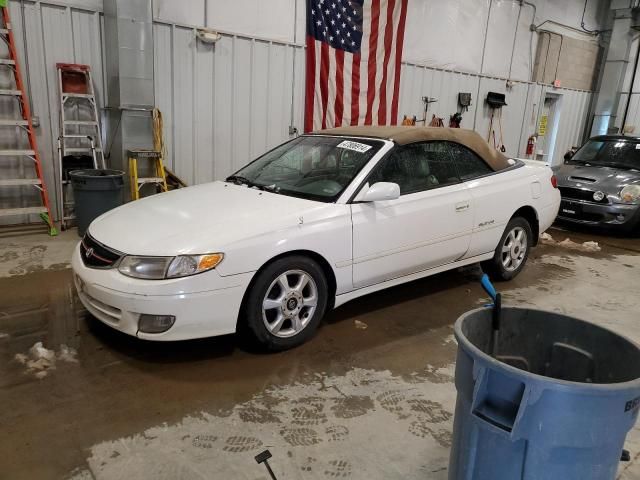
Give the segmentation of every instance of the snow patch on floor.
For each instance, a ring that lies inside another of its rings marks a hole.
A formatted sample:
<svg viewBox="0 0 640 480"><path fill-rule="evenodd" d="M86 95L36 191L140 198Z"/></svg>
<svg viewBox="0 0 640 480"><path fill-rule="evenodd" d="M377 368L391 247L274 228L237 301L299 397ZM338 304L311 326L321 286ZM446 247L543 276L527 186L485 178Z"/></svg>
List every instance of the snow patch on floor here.
<svg viewBox="0 0 640 480"><path fill-rule="evenodd" d="M42 342L37 342L28 350L27 354L21 353L16 354L14 358L17 362L25 365L27 373L32 374L37 378L41 379L47 376L50 371L56 369L56 360L75 364L77 361L77 351L74 349L63 344L57 354L54 350L50 350L44 347Z"/></svg>
<svg viewBox="0 0 640 480"><path fill-rule="evenodd" d="M395 376L389 372L355 369L342 376L315 375L295 384L269 388L249 401L239 404L227 415L204 413L188 417L175 425L161 425L134 436L93 446L88 463L91 474L97 479L142 478L170 479L181 478L219 478L248 479L267 478L264 467L255 463L254 456L268 448L273 455L270 463L278 477L290 479L365 478L446 479L455 401L455 389L452 382L453 366L439 369L429 368L406 379ZM444 383L436 383L426 380L435 373L447 379ZM87 470L74 472L74 480L87 478Z"/></svg>
<svg viewBox="0 0 640 480"><path fill-rule="evenodd" d="M601 247L599 246L598 242L592 241L588 241L581 243L574 242L570 238L566 238L558 243L549 233L542 233L540 237L540 243L548 245L553 245L572 250L575 250L585 252L597 252L601 251Z"/></svg>

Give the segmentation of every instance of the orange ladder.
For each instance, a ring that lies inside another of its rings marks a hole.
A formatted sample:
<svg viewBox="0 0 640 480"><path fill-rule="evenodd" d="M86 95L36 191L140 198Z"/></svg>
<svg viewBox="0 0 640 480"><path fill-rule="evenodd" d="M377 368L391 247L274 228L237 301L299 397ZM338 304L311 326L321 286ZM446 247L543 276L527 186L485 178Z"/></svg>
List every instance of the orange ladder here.
<svg viewBox="0 0 640 480"><path fill-rule="evenodd" d="M34 132L29 104L23 82L17 54L15 40L10 19L8 7L2 7L2 25L0 25L0 38L8 45L10 58L0 58L0 66L9 68L13 71L16 89L0 89L0 96L11 97L17 99L21 116L14 119L0 119L0 127L13 127L27 133L29 148L25 149L15 148L0 148L0 161L4 158L9 157L25 159L33 163L36 177L28 178L5 178L3 174L0 180L0 188L4 191L10 188L29 186L36 188L39 192L41 201L39 205L17 208L0 208L0 217L31 215L38 215L47 225L50 236L58 235L51 214L47 189L43 175L42 166Z"/></svg>

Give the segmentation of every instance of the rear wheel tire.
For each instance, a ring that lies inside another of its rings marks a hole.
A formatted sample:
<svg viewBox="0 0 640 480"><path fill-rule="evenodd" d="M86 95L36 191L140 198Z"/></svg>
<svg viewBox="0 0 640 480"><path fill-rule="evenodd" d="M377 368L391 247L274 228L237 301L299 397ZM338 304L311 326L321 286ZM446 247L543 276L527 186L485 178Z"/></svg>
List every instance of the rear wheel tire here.
<svg viewBox="0 0 640 480"><path fill-rule="evenodd" d="M492 259L482 263L483 269L488 272L493 279L500 280L510 280L515 277L521 272L525 265L529 255L531 247L534 242L532 230L531 226L527 220L521 217L514 217L509 222L502 236Z"/></svg>
<svg viewBox="0 0 640 480"><path fill-rule="evenodd" d="M315 261L303 256L292 256L278 259L259 272L247 295L244 311L244 327L251 340L260 347L269 351L280 351L295 347L309 340L314 334L326 311L328 296L328 285L323 270Z"/></svg>

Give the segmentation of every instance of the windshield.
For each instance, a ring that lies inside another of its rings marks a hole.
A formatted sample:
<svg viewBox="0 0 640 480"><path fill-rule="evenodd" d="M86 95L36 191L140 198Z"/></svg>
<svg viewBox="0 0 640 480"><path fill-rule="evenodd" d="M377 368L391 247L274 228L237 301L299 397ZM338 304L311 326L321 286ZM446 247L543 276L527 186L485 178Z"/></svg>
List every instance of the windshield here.
<svg viewBox="0 0 640 480"><path fill-rule="evenodd" d="M282 194L328 202L335 201L362 168L379 150L384 142L364 139L349 139L342 137L301 136L272 150L229 177L227 181L260 188Z"/></svg>
<svg viewBox="0 0 640 480"><path fill-rule="evenodd" d="M605 140L589 140L583 147L578 150L568 163L574 163L587 164L597 166L605 166L628 169L640 169L640 143L625 140L615 139L609 139Z"/></svg>

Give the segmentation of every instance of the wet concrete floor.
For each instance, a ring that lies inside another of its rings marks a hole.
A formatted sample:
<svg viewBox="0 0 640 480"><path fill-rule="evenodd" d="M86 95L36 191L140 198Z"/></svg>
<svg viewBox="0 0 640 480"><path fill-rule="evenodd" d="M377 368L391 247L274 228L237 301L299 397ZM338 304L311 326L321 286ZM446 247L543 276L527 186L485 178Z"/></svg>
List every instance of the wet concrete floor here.
<svg viewBox="0 0 640 480"><path fill-rule="evenodd" d="M0 277L0 478L268 478L252 457L264 448L271 448L276 471L288 478L445 478L455 396L452 379L456 348L451 327L460 314L482 304L485 294L469 274L455 270L358 299L332 312L314 340L292 351L268 355L249 350L234 336L175 343L144 342L109 329L86 313L73 292L71 271L58 261L46 261L47 252L38 255L44 267ZM516 280L498 285L513 304L532 305L593 316L597 320L640 341L640 326L629 323L639 305L640 240L552 230L555 240L598 241L603 251L586 253L546 244L535 249L524 272ZM59 361L40 379L14 358L40 340L46 348L59 353L63 344L77 351L77 361ZM569 299L570 287L609 288L614 271L616 284L624 283L613 298L602 289L602 298L589 307L574 291ZM622 467L619 479L640 479L640 431L630 434L635 461ZM74 242L73 238L60 246L53 256ZM397 451L385 445L387 435Z"/></svg>

